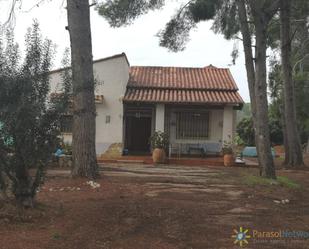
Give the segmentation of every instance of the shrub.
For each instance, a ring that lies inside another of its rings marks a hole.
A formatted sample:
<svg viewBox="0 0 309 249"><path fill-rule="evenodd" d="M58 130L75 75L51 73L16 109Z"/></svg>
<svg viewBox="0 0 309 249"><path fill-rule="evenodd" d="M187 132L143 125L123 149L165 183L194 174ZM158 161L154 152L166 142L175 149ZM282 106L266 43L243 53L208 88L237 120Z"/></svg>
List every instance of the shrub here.
<svg viewBox="0 0 309 249"><path fill-rule="evenodd" d="M157 131L150 137L150 141L152 149L158 148L165 149L165 150L168 149L169 143L169 136L165 133L161 131Z"/></svg>
<svg viewBox="0 0 309 249"><path fill-rule="evenodd" d="M51 40L43 40L41 36L38 23L34 22L33 26L28 31L26 37L26 48L24 61L21 63L20 58L21 58L18 46L14 41L13 32L7 31L5 42L0 41L0 121L1 125L0 132L0 170L2 175L5 174L12 183L12 190L19 205L26 206L32 206L37 189L44 180L44 172L45 166L50 159L58 143L59 127L59 111L57 108L58 104L48 101L49 85L48 75L51 67L51 63L53 52ZM29 169L36 169L34 177L30 176Z"/></svg>

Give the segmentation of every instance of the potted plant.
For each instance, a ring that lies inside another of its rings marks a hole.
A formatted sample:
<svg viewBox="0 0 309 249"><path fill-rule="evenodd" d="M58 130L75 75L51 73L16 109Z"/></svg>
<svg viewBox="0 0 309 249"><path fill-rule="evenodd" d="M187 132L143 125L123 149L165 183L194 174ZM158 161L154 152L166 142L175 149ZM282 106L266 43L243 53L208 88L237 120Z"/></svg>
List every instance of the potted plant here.
<svg viewBox="0 0 309 249"><path fill-rule="evenodd" d="M225 141L223 142L222 151L224 158L224 166L228 166L229 167L234 165L235 160L233 150L233 141L231 140L229 141Z"/></svg>
<svg viewBox="0 0 309 249"><path fill-rule="evenodd" d="M156 164L161 163L165 163L166 161L166 151L168 147L169 143L169 138L167 134L161 131L156 131L150 138L151 147L152 149L152 153L153 163Z"/></svg>

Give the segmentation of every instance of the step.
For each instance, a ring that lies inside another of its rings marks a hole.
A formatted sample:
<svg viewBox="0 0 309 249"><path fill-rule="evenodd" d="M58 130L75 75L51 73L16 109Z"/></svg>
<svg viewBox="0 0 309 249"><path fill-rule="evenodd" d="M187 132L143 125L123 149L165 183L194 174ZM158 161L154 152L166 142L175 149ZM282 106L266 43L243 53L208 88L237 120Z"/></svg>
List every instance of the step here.
<svg viewBox="0 0 309 249"><path fill-rule="evenodd" d="M142 164L145 162L142 160L116 160L117 163L133 163Z"/></svg>

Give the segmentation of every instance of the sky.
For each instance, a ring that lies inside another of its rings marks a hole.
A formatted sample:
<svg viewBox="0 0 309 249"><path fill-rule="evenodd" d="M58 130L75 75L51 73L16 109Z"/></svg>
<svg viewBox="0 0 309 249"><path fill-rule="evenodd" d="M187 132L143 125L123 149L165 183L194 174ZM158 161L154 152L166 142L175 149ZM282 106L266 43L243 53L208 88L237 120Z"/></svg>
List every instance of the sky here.
<svg viewBox="0 0 309 249"><path fill-rule="evenodd" d="M170 66L193 67L203 67L211 64L217 67L229 68L239 88L240 93L245 102L249 102L249 96L243 51L241 42L235 44L239 47L240 55L236 62L236 65L231 65L232 60L231 55L235 41L227 41L221 34L216 34L210 29L212 22L204 22L199 24L196 29L192 30L190 36L190 40L184 51L176 53L170 52L165 48L159 47L159 41L156 35L160 29L164 28L165 24L175 12L181 0L170 0L162 10L157 10L139 18L130 26L119 28L111 28L105 19L98 15L93 6L91 9L91 21L93 56L94 60L125 52L127 56L131 66ZM69 33L65 28L67 24L66 8L65 0L46 0L37 6L34 5L41 0L24 0L22 5L16 7L15 33L16 40L20 45L21 49L23 49L24 38L27 28L31 26L33 19L38 19L43 36L47 37L53 41L56 45L56 54L53 68L58 68L62 65L60 62L65 48L70 46L69 39ZM1 10L1 15L0 22L3 23L7 17L11 0L0 0Z"/></svg>

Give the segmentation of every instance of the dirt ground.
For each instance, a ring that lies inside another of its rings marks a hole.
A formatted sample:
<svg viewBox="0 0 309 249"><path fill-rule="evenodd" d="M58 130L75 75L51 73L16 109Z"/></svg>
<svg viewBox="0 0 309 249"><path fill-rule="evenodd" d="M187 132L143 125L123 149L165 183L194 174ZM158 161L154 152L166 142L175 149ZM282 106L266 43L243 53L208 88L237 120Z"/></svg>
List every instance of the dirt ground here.
<svg viewBox="0 0 309 249"><path fill-rule="evenodd" d="M95 184L89 185L85 180L71 179L65 171L49 171L46 183L37 195L38 207L34 210L28 210L18 217L5 211L5 206L0 206L0 249L157 249L207 249L240 248L239 244L234 244L233 233L241 227L248 229L251 237L243 248L277 248L304 249L309 248L309 239L259 238L253 237L253 231L267 232L276 231L304 231L309 233L309 171L293 171L279 170L278 175L288 177L302 186L295 188L272 184L267 185L249 184L243 180L249 175L257 175L259 170L250 168L196 167L164 165L158 166L127 164L121 165L103 165L102 176ZM281 202L288 199L287 203Z"/></svg>

